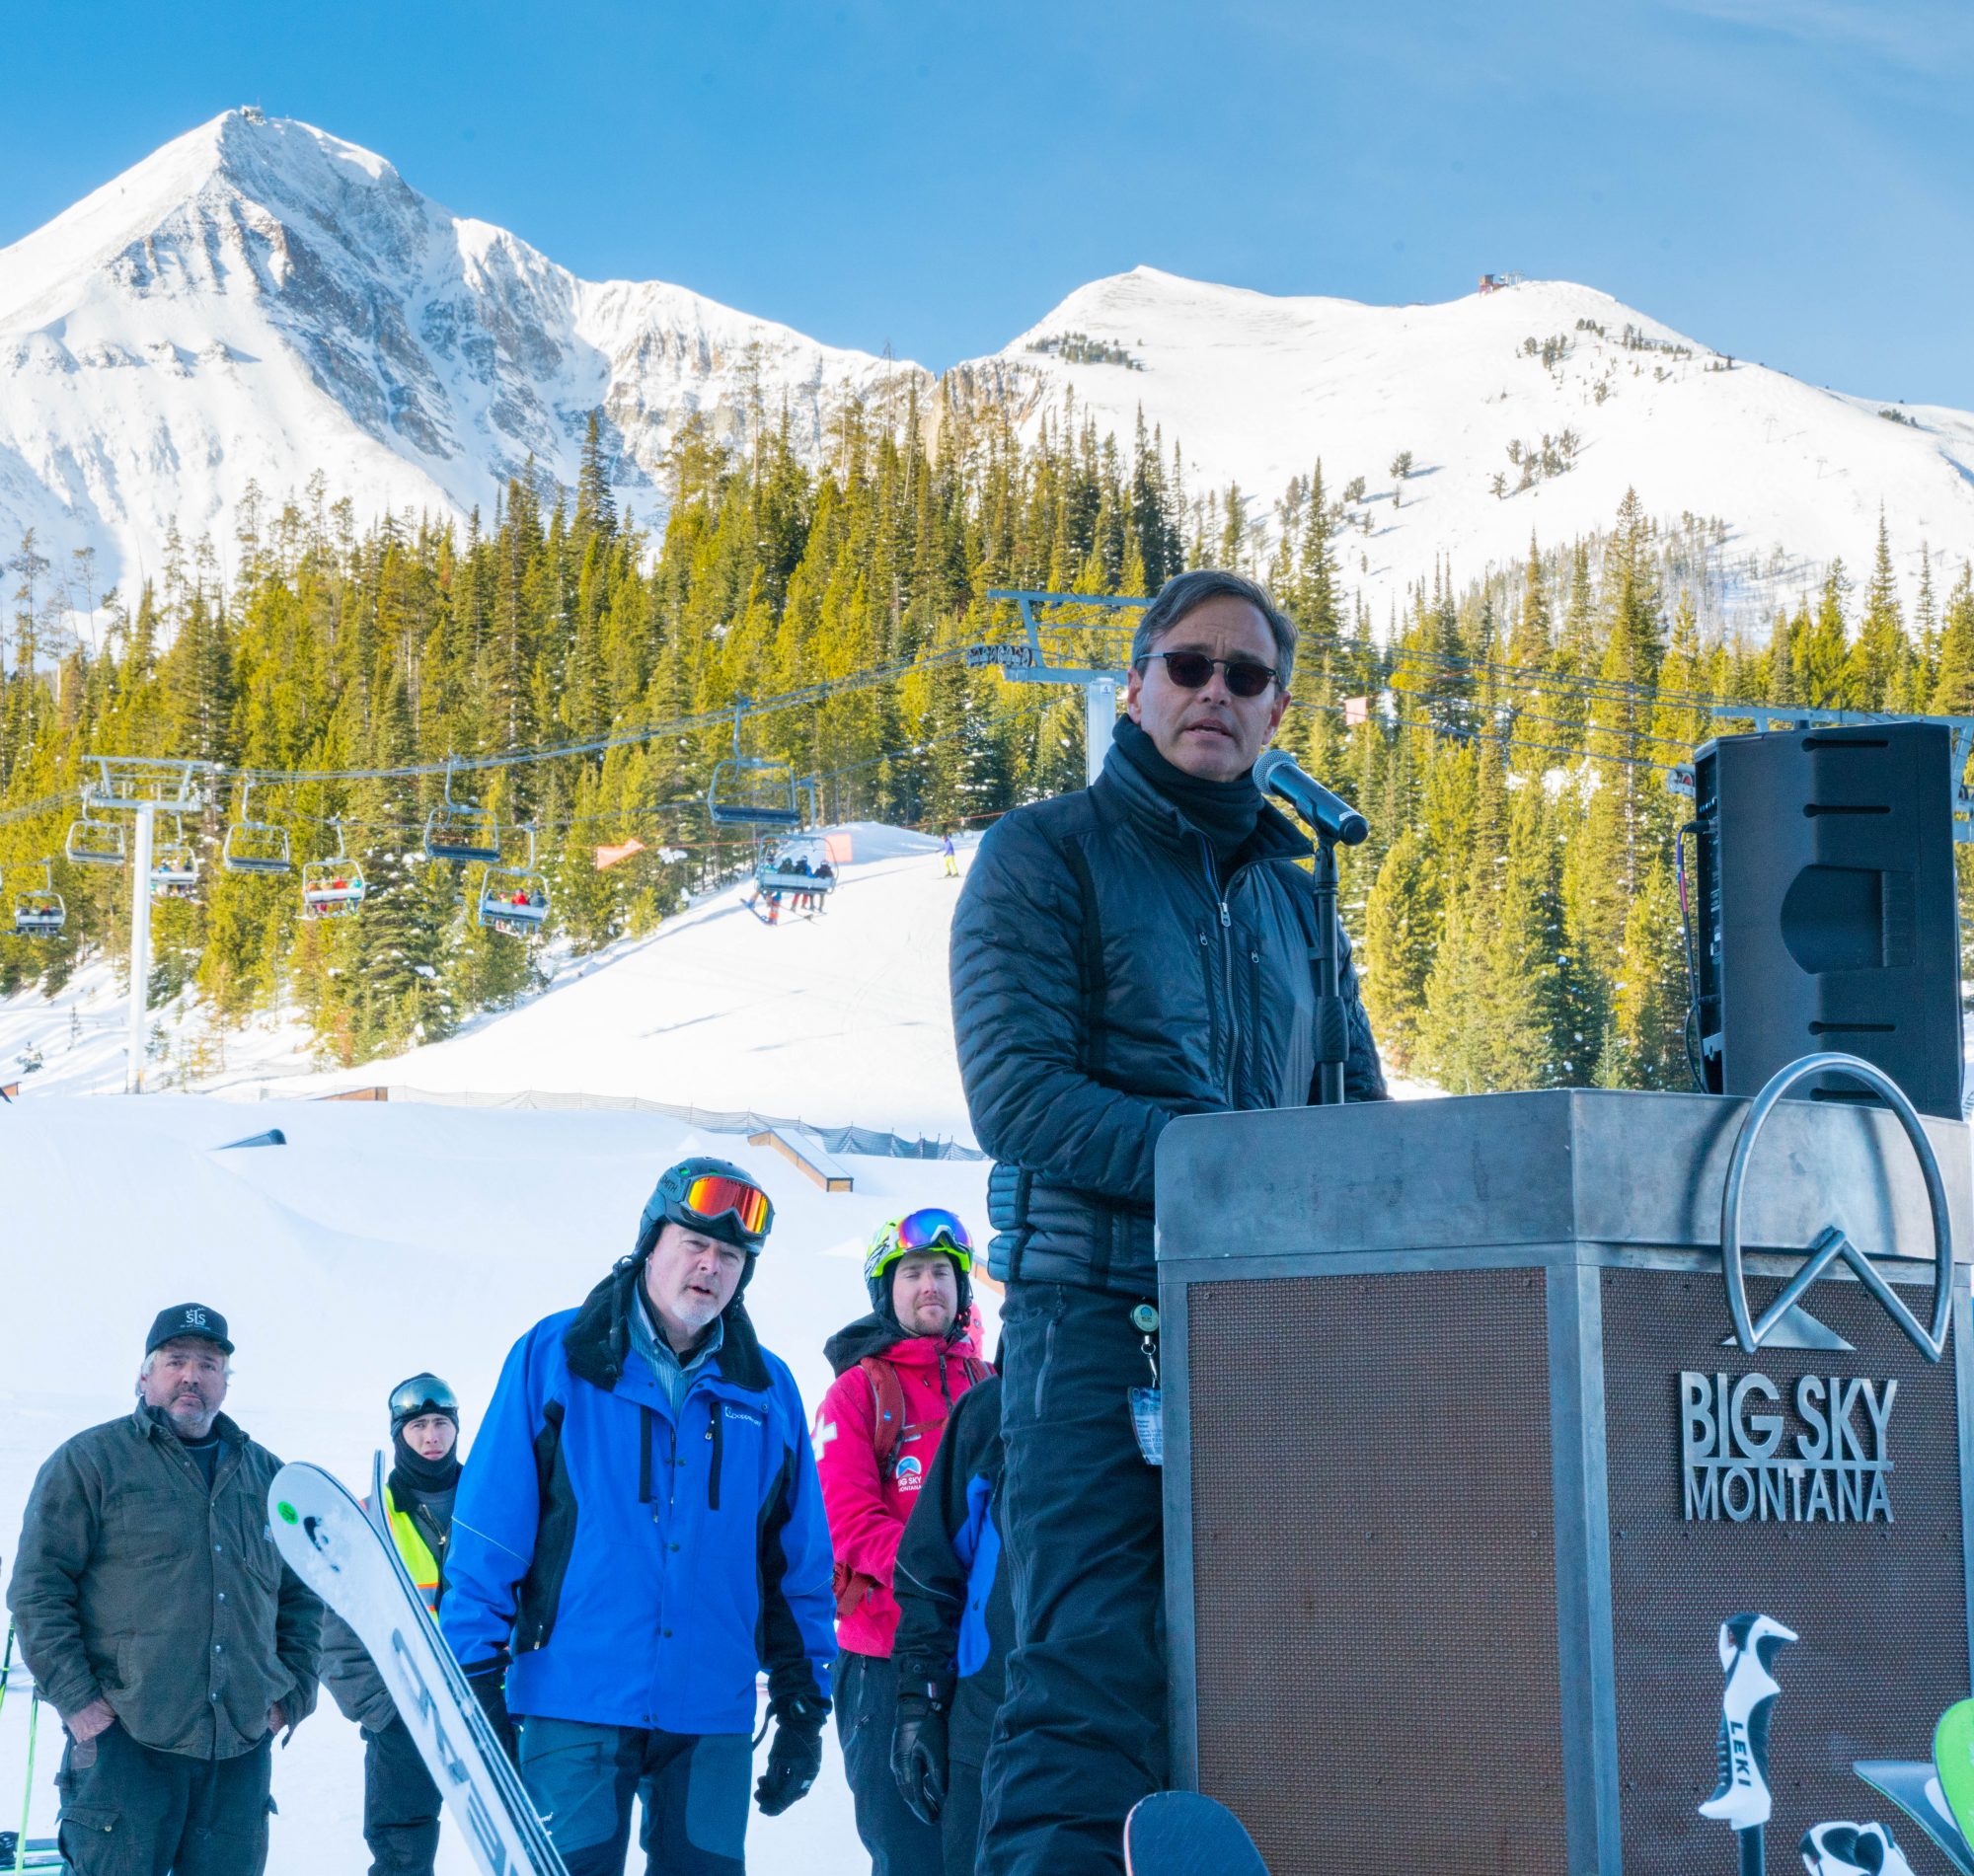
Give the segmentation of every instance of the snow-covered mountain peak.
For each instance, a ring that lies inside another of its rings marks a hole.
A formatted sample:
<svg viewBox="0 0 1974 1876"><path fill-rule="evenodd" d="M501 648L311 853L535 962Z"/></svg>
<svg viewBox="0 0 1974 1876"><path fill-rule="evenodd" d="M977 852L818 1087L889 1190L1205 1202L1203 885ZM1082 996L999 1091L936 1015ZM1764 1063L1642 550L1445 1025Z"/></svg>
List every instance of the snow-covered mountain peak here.
<svg viewBox="0 0 1974 1876"><path fill-rule="evenodd" d="M831 347L664 283L584 283L505 229L454 215L415 190L383 157L306 124L239 109L188 132L0 255L0 526L11 539L32 526L47 548L97 547L106 576L129 584L154 565L169 528L228 544L249 483L277 503L320 475L331 497L351 495L366 520L383 508L458 516L492 503L507 477L529 472L572 483L590 412L599 411L619 505L648 520L661 508L663 461L684 424L699 417L729 439L787 408L797 442L818 447L835 402L918 369Z"/></svg>
<svg viewBox="0 0 1974 1876"><path fill-rule="evenodd" d="M1363 592L1381 624L1388 602L1449 559L1461 578L1518 557L1533 533L1548 547L1608 526L1625 491L1635 487L1648 514L1669 523L1697 517L1708 542L1704 604L1752 620L1795 596L1835 555L1857 563L1871 553L1881 506L1907 582L1916 580L1923 547L1949 562L1974 555L1974 418L1963 413L1846 397L1728 355L1593 287L1563 280L1528 280L1440 302L1388 307L1324 296L1277 296L1138 267L1082 286L993 358L967 369L980 391L1012 397L1029 424L1073 402L1079 420L1129 438L1140 416L1182 447L1194 489L1240 486L1252 524L1265 525L1286 485L1321 460L1329 500L1350 489L1335 549L1343 584Z"/></svg>
<svg viewBox="0 0 1974 1876"><path fill-rule="evenodd" d="M931 388L921 368L836 347L660 281L582 281L514 234L431 202L379 155L306 124L239 109L187 132L0 255L0 549L31 527L59 565L76 547L97 549L97 585L132 585L158 565L170 531L230 550L249 488L273 506L319 483L368 522L385 509L463 518L521 473L572 484L591 412L596 412L618 506L645 524L662 518L667 454L690 422L735 444L787 413L797 449L816 458L840 401ZM1128 442L1140 419L1182 452L1194 498L1239 485L1251 525L1265 532L1285 488L1321 459L1330 497L1347 489L1337 570L1383 620L1389 602L1450 561L1459 576L1607 525L1628 488L1661 520L1704 519L1712 599L1750 613L1792 598L1833 554L1867 555L1882 506L1908 580L1926 544L1949 562L1974 555L1974 416L1934 407L1885 411L1727 356L1588 285L1540 279L1428 304L1378 306L1327 295L1280 296L1142 266L1082 285L998 352L954 367L948 386L956 405L1004 404L1027 432L1064 406Z"/></svg>

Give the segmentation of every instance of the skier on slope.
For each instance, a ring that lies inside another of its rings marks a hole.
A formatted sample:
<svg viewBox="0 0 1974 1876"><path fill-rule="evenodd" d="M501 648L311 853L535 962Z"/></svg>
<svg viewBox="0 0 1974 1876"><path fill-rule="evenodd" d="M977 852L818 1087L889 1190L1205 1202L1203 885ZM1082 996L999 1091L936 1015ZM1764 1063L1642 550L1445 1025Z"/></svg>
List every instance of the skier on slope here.
<svg viewBox="0 0 1974 1876"><path fill-rule="evenodd" d="M259 1876L267 1863L271 1742L306 1717L315 1703L322 1606L283 1563L267 1533L267 1488L281 1463L222 1413L234 1348L224 1316L198 1304L164 1310L152 1324L137 1380L135 1411L72 1436L43 1464L31 1494L8 1597L24 1658L43 1697L60 1713L68 1739L60 1772L60 1849L71 1876L119 1876L176 1870L187 1876Z"/></svg>
<svg viewBox="0 0 1974 1876"><path fill-rule="evenodd" d="M955 1406L898 1549L893 1590L900 1613L892 1647L899 1688L890 1766L908 1805L941 1832L945 1876L974 1876L980 1836L983 1768L995 1716L1006 1688L1006 1660L1015 1630L1010 1573L1003 1565L996 1503L1001 1471L1001 1381L997 1374L976 1385Z"/></svg>
<svg viewBox="0 0 1974 1876"><path fill-rule="evenodd" d="M362 1726L365 1749L364 1837L372 1857L370 1876L431 1876L439 1835L441 1797L373 1659L344 1621L332 1612L325 1615L323 1679L344 1716ZM449 1545L460 1467L458 1451L459 1411L452 1389L435 1375L423 1372L400 1384L388 1397L394 1463L383 1488L389 1528L414 1583L435 1613L444 1592L444 1559Z"/></svg>
<svg viewBox="0 0 1974 1876"><path fill-rule="evenodd" d="M577 1308L545 1318L509 1354L460 1488L439 1625L497 1730L516 1745L520 1774L571 1876L622 1876L635 1794L641 1802L646 1869L670 1876L742 1876L757 1671L766 1668L776 1735L754 1799L775 1816L807 1792L819 1769L832 1656L828 1534L801 1403L789 1368L760 1346L742 1300L774 1219L769 1197L734 1164L697 1157L667 1169L645 1206L635 1246Z"/></svg>
<svg viewBox="0 0 1974 1876"><path fill-rule="evenodd" d="M839 1644L836 1688L839 1732L861 1838L873 1857L873 1876L938 1876L943 1864L940 1832L906 1807L890 1767L890 1742L899 1685L890 1657L898 1613L892 1594L893 1561L954 1401L991 1371L978 1355L978 1331L970 1295L971 1242L963 1224L949 1211L928 1207L885 1225L873 1237L864 1271L873 1310L830 1338L824 1348L837 1377L816 1414L819 1466L835 1557Z"/></svg>

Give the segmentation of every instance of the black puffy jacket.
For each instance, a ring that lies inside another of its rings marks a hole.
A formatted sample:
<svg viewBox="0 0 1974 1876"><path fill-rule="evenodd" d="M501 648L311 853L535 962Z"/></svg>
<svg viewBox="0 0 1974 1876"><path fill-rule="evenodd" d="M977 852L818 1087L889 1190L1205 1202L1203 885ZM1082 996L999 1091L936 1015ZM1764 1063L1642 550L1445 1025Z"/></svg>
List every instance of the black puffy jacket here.
<svg viewBox="0 0 1974 1876"><path fill-rule="evenodd" d="M1067 1282L1123 1295L1149 1296L1157 1289L1152 1218L1155 1147L1167 1123L1180 1114L1308 1105L1314 1089L1314 882L1295 863L1312 849L1286 818L1269 806L1221 888L1207 840L1114 748L1093 788L1010 812L983 839L960 898L951 930L950 970L956 1048L978 1142L997 1162L990 1180L991 1269L1000 1278ZM1341 981L1350 1026L1346 1099L1385 1099L1386 1087L1346 948Z"/></svg>

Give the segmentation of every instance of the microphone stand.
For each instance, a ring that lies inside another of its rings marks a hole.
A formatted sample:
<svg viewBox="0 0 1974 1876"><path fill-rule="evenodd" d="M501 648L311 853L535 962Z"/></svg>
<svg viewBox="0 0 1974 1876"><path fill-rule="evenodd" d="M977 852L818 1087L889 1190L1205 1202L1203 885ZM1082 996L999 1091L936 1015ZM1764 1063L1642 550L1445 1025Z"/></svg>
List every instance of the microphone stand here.
<svg viewBox="0 0 1974 1876"><path fill-rule="evenodd" d="M1349 1042L1347 1013L1340 992L1341 933L1338 910L1338 873L1334 839L1316 826L1315 887L1317 941L1312 950L1317 998L1315 1016L1316 1105L1342 1104L1345 1100L1344 1074Z"/></svg>

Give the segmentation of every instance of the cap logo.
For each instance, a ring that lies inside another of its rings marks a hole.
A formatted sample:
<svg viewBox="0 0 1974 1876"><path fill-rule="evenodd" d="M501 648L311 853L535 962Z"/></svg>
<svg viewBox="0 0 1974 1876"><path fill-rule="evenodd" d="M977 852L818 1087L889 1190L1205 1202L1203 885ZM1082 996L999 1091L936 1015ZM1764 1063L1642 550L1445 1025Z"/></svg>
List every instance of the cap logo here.
<svg viewBox="0 0 1974 1876"><path fill-rule="evenodd" d="M188 1308L184 1313L184 1325L188 1328L202 1328L208 1325L205 1312L199 1308Z"/></svg>

